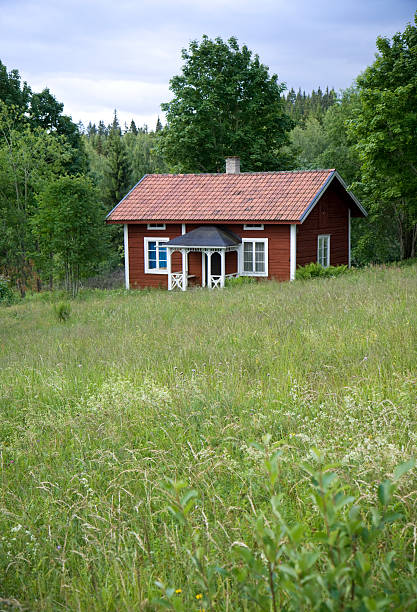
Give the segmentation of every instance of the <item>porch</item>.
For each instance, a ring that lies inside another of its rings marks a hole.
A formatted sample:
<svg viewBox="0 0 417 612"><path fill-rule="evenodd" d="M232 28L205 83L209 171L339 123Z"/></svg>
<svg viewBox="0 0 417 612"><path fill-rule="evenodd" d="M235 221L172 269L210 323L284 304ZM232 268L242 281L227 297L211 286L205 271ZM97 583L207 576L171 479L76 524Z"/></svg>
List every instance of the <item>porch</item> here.
<svg viewBox="0 0 417 612"><path fill-rule="evenodd" d="M184 291L191 285L211 288L224 288L226 279L239 276L239 252L241 248L241 239L233 233L216 226L201 226L166 243L167 256L168 290L178 289Z"/></svg>

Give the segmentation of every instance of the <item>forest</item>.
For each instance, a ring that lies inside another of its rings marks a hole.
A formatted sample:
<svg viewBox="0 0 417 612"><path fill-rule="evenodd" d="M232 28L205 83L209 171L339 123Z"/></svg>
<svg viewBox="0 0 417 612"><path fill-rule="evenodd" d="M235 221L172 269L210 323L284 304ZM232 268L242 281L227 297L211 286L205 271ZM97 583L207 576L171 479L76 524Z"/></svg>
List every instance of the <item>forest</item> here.
<svg viewBox="0 0 417 612"><path fill-rule="evenodd" d="M26 292L63 287L75 295L86 278L107 275L122 265L122 239L119 227L105 226L105 216L146 173L169 172L222 172L226 155L241 155L242 171L336 168L370 214L366 220L356 220L352 232L354 265L361 266L416 257L417 221L417 12L413 23L390 39L378 37L376 60L346 89L339 92L321 86L311 92L288 90L246 45L240 46L236 38L212 40L205 36L182 51L182 73L170 79L171 101L160 104L165 115L154 126L120 125L116 109L112 123L75 124L49 89L35 93L15 69L0 63L0 275L24 296Z"/></svg>

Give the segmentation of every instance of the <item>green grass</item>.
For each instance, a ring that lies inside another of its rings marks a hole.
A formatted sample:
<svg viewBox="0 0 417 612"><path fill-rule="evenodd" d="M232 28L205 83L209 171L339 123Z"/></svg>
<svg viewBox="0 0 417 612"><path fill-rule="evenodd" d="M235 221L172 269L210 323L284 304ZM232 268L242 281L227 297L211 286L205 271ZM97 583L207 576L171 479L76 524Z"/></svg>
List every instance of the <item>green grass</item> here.
<svg viewBox="0 0 417 612"><path fill-rule="evenodd" d="M37 296L17 305L0 308L0 462L0 610L21 606L31 610L156 610L152 600L160 595L155 580L182 590L178 595L187 610L200 609L188 552L193 537L175 523L167 511L167 496L162 486L167 478L180 479L199 491L200 499L192 514L193 530L200 533L207 559L228 567L233 541L253 542L253 516L268 509L269 496L259 452L249 445L269 432L274 440L285 440L285 453L278 485L285 498L283 513L289 522L306 518L308 484L298 465L315 446L334 464L345 485L367 505L376 504L376 484L391 474L395 466L417 454L416 368L417 326L417 265L401 268L374 268L337 278L291 283L261 283L211 292L196 290L187 293L91 291L72 302L68 321L59 322L49 295ZM416 471L405 476L399 491L407 512L403 523L389 535L400 560L416 561ZM219 581L218 610L235 610L243 607L230 580Z"/></svg>

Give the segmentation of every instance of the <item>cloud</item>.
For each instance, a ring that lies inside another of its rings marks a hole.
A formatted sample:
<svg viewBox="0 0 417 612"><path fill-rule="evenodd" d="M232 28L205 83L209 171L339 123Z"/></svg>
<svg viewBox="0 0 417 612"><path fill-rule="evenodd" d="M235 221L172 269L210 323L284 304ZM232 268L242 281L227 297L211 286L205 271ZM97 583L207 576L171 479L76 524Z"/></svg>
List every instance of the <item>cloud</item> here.
<svg viewBox="0 0 417 612"><path fill-rule="evenodd" d="M219 35L226 39L233 35L259 54L261 60L290 87L308 89L329 85L338 89L348 87L356 76L374 59L376 35L391 35L412 19L415 6L411 0L318 0L240 0L239 4L234 0L120 0L116 3L105 0L1 0L0 39L2 43L0 59L10 68L17 68L35 90L48 86L75 120L111 120L113 108L117 108L123 120L133 117L140 123L144 120L151 125L160 111L160 103L169 99L168 80L181 69L181 49L205 33L212 37Z"/></svg>

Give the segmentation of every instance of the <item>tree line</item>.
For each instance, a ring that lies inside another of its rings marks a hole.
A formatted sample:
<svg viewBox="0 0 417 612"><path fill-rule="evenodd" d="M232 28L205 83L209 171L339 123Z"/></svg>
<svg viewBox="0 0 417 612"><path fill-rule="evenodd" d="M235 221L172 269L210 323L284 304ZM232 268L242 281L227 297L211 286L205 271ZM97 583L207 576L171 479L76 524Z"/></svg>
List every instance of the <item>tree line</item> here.
<svg viewBox="0 0 417 612"><path fill-rule="evenodd" d="M285 95L285 86L245 45L240 46L236 38L193 41L182 53L183 65L181 74L171 78L172 101L161 105L166 117L165 127L158 118L155 128L137 127L134 121L122 128L115 111L112 123L77 125L63 113L63 106L48 89L36 94L21 78L17 70L9 71L0 61L0 271L14 282L23 296L27 288L53 287L57 281L76 294L82 278L121 265L120 227L104 225L105 216L144 174L159 172L222 172L227 155L240 155L243 171L336 168L370 213L367 220L355 220L353 229L354 261L359 264L409 258L416 255L417 226L417 12L414 22L391 39L377 38L377 58L356 80L352 87L339 93L329 88L297 93L292 89Z"/></svg>

